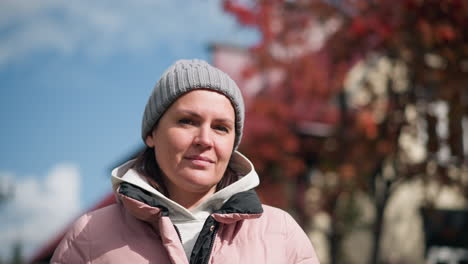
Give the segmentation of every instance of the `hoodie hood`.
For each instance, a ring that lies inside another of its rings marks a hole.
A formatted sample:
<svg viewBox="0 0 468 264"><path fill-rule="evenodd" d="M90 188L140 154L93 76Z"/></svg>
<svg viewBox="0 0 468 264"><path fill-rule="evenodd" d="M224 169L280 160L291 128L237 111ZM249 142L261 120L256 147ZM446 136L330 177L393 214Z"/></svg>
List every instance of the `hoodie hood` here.
<svg viewBox="0 0 468 264"><path fill-rule="evenodd" d="M259 178L252 163L243 155L237 151L234 152L230 162L230 167L240 175L237 180L228 186L218 191L211 196L196 207L190 210L185 208L176 202L170 199L152 187L145 177L141 176L136 170L132 169L135 160L131 160L116 168L112 172L112 185L114 191L117 195L120 184L125 182L138 187L150 193L159 199L162 205L168 210L169 216L172 220L177 222L181 221L200 220L205 219L213 212L221 208L225 202L235 194L253 189L259 184Z"/></svg>

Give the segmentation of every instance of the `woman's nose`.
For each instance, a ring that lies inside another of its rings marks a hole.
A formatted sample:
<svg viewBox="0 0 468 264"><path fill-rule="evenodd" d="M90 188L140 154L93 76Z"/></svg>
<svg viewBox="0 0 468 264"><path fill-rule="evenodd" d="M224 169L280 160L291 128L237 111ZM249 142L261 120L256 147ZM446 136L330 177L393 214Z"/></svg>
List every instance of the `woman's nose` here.
<svg viewBox="0 0 468 264"><path fill-rule="evenodd" d="M201 126L198 130L197 134L194 139L194 143L197 145L199 145L205 147L211 147L213 143L212 139L211 130L212 129L202 126Z"/></svg>

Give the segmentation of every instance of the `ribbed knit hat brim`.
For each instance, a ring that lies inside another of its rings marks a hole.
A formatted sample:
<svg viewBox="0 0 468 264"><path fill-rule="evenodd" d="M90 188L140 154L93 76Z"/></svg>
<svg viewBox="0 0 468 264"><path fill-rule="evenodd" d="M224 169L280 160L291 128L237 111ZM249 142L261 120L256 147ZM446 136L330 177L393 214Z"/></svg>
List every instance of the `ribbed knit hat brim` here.
<svg viewBox="0 0 468 264"><path fill-rule="evenodd" d="M149 98L145 108L142 123L142 136L143 142L152 130L161 117L174 101L184 94L196 89L206 89L218 92L226 96L231 102L234 108L236 122L235 129L236 133L234 149L237 149L242 137L245 109L241 92L236 84L227 74L203 61L204 60L179 60L165 71L162 76L155 86Z"/></svg>

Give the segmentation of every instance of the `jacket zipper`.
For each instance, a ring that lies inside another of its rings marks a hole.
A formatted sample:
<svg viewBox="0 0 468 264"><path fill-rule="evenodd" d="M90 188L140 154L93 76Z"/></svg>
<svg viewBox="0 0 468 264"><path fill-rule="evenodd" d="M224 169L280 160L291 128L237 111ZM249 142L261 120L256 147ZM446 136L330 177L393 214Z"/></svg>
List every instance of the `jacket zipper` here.
<svg viewBox="0 0 468 264"><path fill-rule="evenodd" d="M215 224L211 227L214 227L212 233L212 238L210 243L208 259L207 257L205 264L208 264L209 261L212 253L214 242L215 241L217 232L219 227L219 223L215 222Z"/></svg>

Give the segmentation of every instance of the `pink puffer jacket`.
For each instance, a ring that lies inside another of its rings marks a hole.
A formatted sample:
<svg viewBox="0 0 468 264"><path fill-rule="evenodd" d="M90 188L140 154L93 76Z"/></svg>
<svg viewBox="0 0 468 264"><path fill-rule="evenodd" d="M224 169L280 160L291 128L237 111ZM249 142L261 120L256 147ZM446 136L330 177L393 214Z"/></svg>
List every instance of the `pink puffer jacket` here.
<svg viewBox="0 0 468 264"><path fill-rule="evenodd" d="M146 263L171 264L206 263L222 264L237 263L266 263L270 264L281 263L302 263L319 264L318 260L309 239L291 216L282 210L261 204L253 190L238 193L232 196L223 206L208 217L195 244L189 261L185 254L176 228L168 217L168 211L151 194L132 184L122 183L118 191L119 203L87 214L78 219L74 226L67 234L55 252L50 263Z"/></svg>

